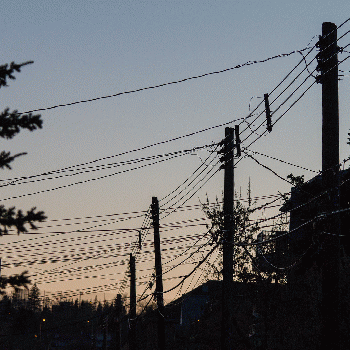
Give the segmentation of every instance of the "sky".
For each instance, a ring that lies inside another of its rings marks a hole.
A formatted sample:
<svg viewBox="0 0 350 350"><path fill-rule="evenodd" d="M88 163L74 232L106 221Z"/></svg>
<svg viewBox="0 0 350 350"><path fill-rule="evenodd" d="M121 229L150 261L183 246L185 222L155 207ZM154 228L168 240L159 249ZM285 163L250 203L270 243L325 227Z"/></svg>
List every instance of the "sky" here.
<svg viewBox="0 0 350 350"><path fill-rule="evenodd" d="M306 70L271 106L274 124L272 132L263 134L264 126L253 132L264 120L263 115L251 126L252 117L242 122L263 100L263 94L273 92L269 98L274 99L293 80L290 76L278 90L272 91L302 59L301 52L182 82L125 94L119 94L224 70L255 60L261 60L315 46L323 22L332 22L339 26L349 18L349 4L346 0L322 1L80 1L13 1L3 0L0 6L2 15L0 64L33 60L34 64L25 66L8 87L1 89L1 109L8 107L23 112L42 109L43 129L32 133L24 131L11 140L1 140L1 148L12 153L27 152L26 156L17 159L11 171L2 170L1 180L32 177L1 188L0 204L27 210L33 207L45 211L48 221L40 225L39 234L1 237L3 265L2 274L18 273L27 268L35 282L57 267L57 274L41 283L38 288L49 293L117 283L125 272L129 243L135 241L153 196L161 199L173 192L200 167L214 172L217 161L209 162L216 154L214 144L223 139L226 127L240 123L242 147L300 166L296 167L256 154L255 158L285 178L290 173L310 179L321 169L321 85L313 84L304 96L300 96L316 79L311 76L281 108L276 109L309 74ZM276 195L290 190L290 185L247 157L236 161L235 184L237 195L246 198L249 176L253 197ZM96 254L83 261L75 260L67 262L71 267L103 265L117 260L121 263L112 269L95 270L78 276L64 273L59 268L68 264L26 265L25 261L39 261L42 256L61 257L71 249L80 249L76 242L83 240ZM207 182L205 177L184 199L180 194L168 203L160 201L163 210L173 205L199 206L200 201L220 199L223 189L223 171L217 171ZM349 60L340 65L345 76L339 83L340 119L340 161L349 157L349 147L346 143L350 127L349 114ZM173 212L161 219L161 224L198 219L204 217L200 209ZM162 239L172 237L171 247L177 247L176 237L183 235L191 236L205 231L204 225L163 232ZM207 145L212 145L173 159L157 158L148 161L142 158L187 150ZM106 244L123 246L124 257L106 257L101 252ZM300 73L308 61L310 72L316 68L315 48L294 71ZM22 267L13 268L9 265L22 250ZM100 290L113 298L120 285L115 288L107 287ZM187 273L193 265L189 264L170 276L176 277ZM66 104L117 94L121 95L73 105ZM338 29L338 37L350 30L350 21ZM349 44L350 36L346 34L337 45L342 46ZM179 279L165 280L165 288L171 288ZM190 288L202 282L201 275L185 288ZM143 264L140 257L139 268L151 268L151 260ZM75 277L93 275L100 278L79 280ZM95 234L109 234L107 243ZM55 174L30 177L66 168ZM102 228L112 230L129 229L125 231L97 231ZM94 167L113 163L106 169ZM195 133L170 142L164 141ZM300 95L299 101L284 114ZM166 160L149 166L144 165L160 160ZM348 57L345 51L338 59ZM136 158L135 164L125 164ZM257 112L264 111L262 104ZM113 215L132 212L136 214Z"/></svg>

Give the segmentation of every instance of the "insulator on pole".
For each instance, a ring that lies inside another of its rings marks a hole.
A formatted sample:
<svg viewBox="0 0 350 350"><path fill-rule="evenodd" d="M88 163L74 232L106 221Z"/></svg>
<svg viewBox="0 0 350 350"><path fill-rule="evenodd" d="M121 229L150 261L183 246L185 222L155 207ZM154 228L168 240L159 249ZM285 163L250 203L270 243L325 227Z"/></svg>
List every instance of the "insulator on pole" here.
<svg viewBox="0 0 350 350"><path fill-rule="evenodd" d="M241 150L240 146L241 142L239 135L239 125L235 125L235 136L236 142L235 144L237 152L236 156L239 157L241 156Z"/></svg>
<svg viewBox="0 0 350 350"><path fill-rule="evenodd" d="M266 115L267 125L267 129L270 133L272 131L271 116L270 108L269 104L268 95L267 93L265 94L264 95L265 107Z"/></svg>

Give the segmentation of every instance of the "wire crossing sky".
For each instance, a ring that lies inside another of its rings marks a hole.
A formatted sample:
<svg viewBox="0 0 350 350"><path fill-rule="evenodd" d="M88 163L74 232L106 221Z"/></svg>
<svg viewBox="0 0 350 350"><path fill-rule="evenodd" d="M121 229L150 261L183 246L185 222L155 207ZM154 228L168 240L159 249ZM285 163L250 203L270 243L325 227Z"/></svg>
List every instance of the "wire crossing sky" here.
<svg viewBox="0 0 350 350"><path fill-rule="evenodd" d="M288 3L274 1L232 2L174 1L170 3L159 1L91 1L49 2L42 0L33 2L4 0L1 7L3 16L1 64L34 60L34 64L25 66L1 92L1 109L41 112L44 129L32 133L22 132L12 140L2 140L2 150L14 153L28 152L13 163L13 171L3 170L0 176L0 204L25 210L35 207L46 212L49 220L41 225L36 235L2 236L1 241L4 274L17 273L28 267L29 273L43 282L40 288L52 293L70 291L71 295L110 292L112 297L123 285L128 253L138 250L139 231L143 242L148 245L152 234L148 209L153 195L160 200L163 249L176 248L176 237L205 235L205 228L199 220L203 217L200 202L222 200L223 181L217 145L224 138L226 126L239 125L243 156L235 161L235 187L237 196L246 202L249 177L251 181L252 198L262 219L276 216L281 193L290 192L290 184L284 180L290 173L310 179L321 169L321 86L316 81L316 45L323 21L343 25L338 29L339 69L343 72L339 84L340 118L340 162L346 168L350 151L347 143L349 122L349 64L350 26L347 1L299 1ZM183 268L170 270L165 290L173 288L213 247L205 246L191 256L205 241L182 242L185 262ZM139 269L149 275L142 283L152 280L151 254L141 250L137 262ZM197 269L169 298L198 284L205 278ZM269 93L273 131L267 132L263 95ZM64 281L55 276L56 283L46 283L45 274L56 276L69 269ZM164 250L165 263L181 252ZM144 297L152 292L143 284L137 292ZM210 261L219 259L214 253Z"/></svg>

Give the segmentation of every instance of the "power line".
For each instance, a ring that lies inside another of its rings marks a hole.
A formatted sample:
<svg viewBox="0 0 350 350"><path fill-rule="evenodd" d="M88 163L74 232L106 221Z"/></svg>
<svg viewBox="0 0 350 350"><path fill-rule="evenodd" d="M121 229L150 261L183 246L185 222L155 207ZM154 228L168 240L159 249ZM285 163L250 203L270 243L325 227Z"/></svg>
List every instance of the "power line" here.
<svg viewBox="0 0 350 350"><path fill-rule="evenodd" d="M117 174L129 171L138 169L143 167L145 166L142 166L123 171L117 173L111 174L98 178L90 179L82 181L77 182L72 184L60 186L56 188L52 189L44 190L33 193L23 195L19 196L16 196L4 199L2 200L15 199L20 198L25 196L37 194L51 191L64 188L75 185L88 182L97 180L102 179L106 177L112 176ZM152 165L159 162L155 162L150 164L148 165ZM282 104L283 105L288 99ZM280 105L278 108L279 108L282 106ZM171 156L170 160L172 158ZM73 167L68 167L71 168ZM64 168L67 169L69 168Z"/></svg>
<svg viewBox="0 0 350 350"><path fill-rule="evenodd" d="M187 276L189 275L185 276L187 278L190 276ZM267 241L263 242L266 243L266 242ZM193 272L192 270L192 272L191 275ZM181 283L181 282L180 281L180 283Z"/></svg>
<svg viewBox="0 0 350 350"><path fill-rule="evenodd" d="M122 156L128 154L137 152L153 147L165 144L189 137L217 128L237 122L239 120L246 119L243 117L213 126L209 127L199 130L183 135L166 140L158 142L141 147L126 151L111 156L107 156L100 158L87 162L74 165L56 170L51 171L43 173L39 175L33 175L36 176L44 176L59 172L63 172L77 167L82 167L87 165L96 163L100 161ZM0 180L1 181L9 181L18 180L16 179ZM209 144L208 147L212 147ZM208 146L203 146L206 147ZM17 178L20 179L22 178Z"/></svg>
<svg viewBox="0 0 350 350"><path fill-rule="evenodd" d="M194 190L195 186L196 186L201 182L203 182L201 186L194 191L190 196L183 201L181 205L183 205L195 195L200 189L204 187L209 180L211 180L212 177L216 175L221 168L219 167L215 172L213 167L206 175L207 179L205 181L205 178L200 179L198 183L190 190ZM189 191L177 201L177 203L181 201L184 197L190 193L190 191ZM167 213L163 218L167 217L168 216L176 210L174 210L172 211ZM212 172L212 173L209 177L209 173ZM219 163L215 164L216 165Z"/></svg>
<svg viewBox="0 0 350 350"><path fill-rule="evenodd" d="M214 168L219 162L217 162L213 165L211 165L215 160L218 157L215 154L215 158L211 159L208 165L203 163L194 171L190 177L189 177L179 186L168 195L163 198L161 201L166 198L170 196L169 195L174 194L173 196L164 203L161 204L161 208L162 207L174 200L176 197L180 196L183 192L187 191L183 196L170 206L174 206L185 197L207 176ZM192 185L206 170L208 172L200 179L198 181L192 188L188 190L188 187ZM194 174L199 171L202 166L203 168L190 182L190 180ZM182 190L175 194L175 192L179 190L186 183L186 187L182 189ZM209 158L214 152L214 151L207 157L206 162ZM163 213L169 209L162 209L162 213Z"/></svg>
<svg viewBox="0 0 350 350"><path fill-rule="evenodd" d="M319 173L319 171L312 170L299 165L294 164L277 158L272 156L267 155L260 152L255 151L251 150L247 150L250 152L275 160L285 164L305 170L309 171L310 172Z"/></svg>
<svg viewBox="0 0 350 350"><path fill-rule="evenodd" d="M128 251L133 244L128 242L117 244L91 245L97 242L105 242L110 241L114 242L116 238L111 238L107 240L99 240L90 242L86 242L82 244L72 244L69 246L74 247L70 249L66 246L56 247L62 250L54 250L51 246L39 251L40 250L34 251L30 250L26 252L22 249L20 255L14 255L11 251L4 252L4 254L12 254L10 255L3 255L3 261L11 259L13 265L18 263L23 264L27 263L31 264L36 262L37 259L38 264L57 262L59 262L63 259L74 259L81 256L102 252L106 253L114 251L118 252L114 256L114 257L126 255L121 253ZM198 238L198 234L189 234L187 235L183 235L171 237L163 240L163 246L178 244L194 240ZM144 248L152 245L152 241L148 240ZM21 258L31 259L29 258L34 258L34 260L24 260ZM3 267L8 265L11 263L3 263ZM18 258L22 259L19 263L16 259ZM196 226L202 226L206 224L198 224ZM84 247L83 245L89 245L88 247ZM173 248L164 248L166 250ZM43 256L40 261L40 256ZM144 250L143 253L148 252ZM81 246L78 249L77 246Z"/></svg>
<svg viewBox="0 0 350 350"><path fill-rule="evenodd" d="M270 97L282 84L297 68L303 61L304 60L300 60L296 66L285 76L269 94ZM307 67L308 65L302 71L302 72L298 74L296 78L294 78L292 82L283 91L270 103L273 104L277 99L277 98L281 96L291 85L291 84L296 81L296 80ZM242 134L248 128L263 114L265 110L263 110L255 119L248 124L247 128L242 131ZM315 47L315 45L314 45L305 56L306 57L312 52ZM263 102L261 101L258 105L250 115L252 115ZM312 60L311 62L308 64L311 64Z"/></svg>
<svg viewBox="0 0 350 350"><path fill-rule="evenodd" d="M55 109L61 107L65 107L83 103L91 102L99 100L104 99L115 97L127 94L139 92L143 91L181 83L191 80L196 79L203 78L208 76L222 73L247 66L259 63L264 63L273 59L287 57L298 52L308 50L306 48L299 50L295 50L288 53L284 53L269 57L265 59L259 60L249 61L242 64L239 64L233 67L221 70L190 77L174 81L152 86L121 92L115 94L98 97L64 104L61 104L49 107L36 109L20 113L21 114L25 114L50 110Z"/></svg>
<svg viewBox="0 0 350 350"><path fill-rule="evenodd" d="M78 262L89 260L103 259L121 257L126 257L130 255L125 250L119 254L120 249L115 249L111 246L107 246L103 249L98 251L90 251L78 252L74 254L67 254L56 256L52 256L50 255L42 258L38 258L44 254L38 254L35 256L33 256L33 260L27 260L16 261L9 263L3 263L2 266L7 268L23 266L31 266L47 264L62 263L70 261L75 264ZM161 252L171 252L173 253L182 249L185 249L189 247L194 247L190 244L184 245L178 245L175 247L162 248ZM143 255L148 254L153 254L153 250L143 250ZM113 251L117 251L114 254Z"/></svg>
<svg viewBox="0 0 350 350"><path fill-rule="evenodd" d="M253 246L262 245L271 242L275 241L283 237L287 236L316 221L317 220L322 219L328 216L332 215L336 215L340 213L348 212L350 211L350 207L338 210L328 213L323 213L318 215L304 223L293 229L283 234L281 234L277 236L260 242L242 243L233 243L233 245L240 246Z"/></svg>
<svg viewBox="0 0 350 350"><path fill-rule="evenodd" d="M213 252L217 249L218 245L214 245L214 246L207 254L196 266L189 274L185 275L181 281L173 287L163 292L163 294L167 293L175 289L184 283L184 281L192 275L206 260Z"/></svg>
<svg viewBox="0 0 350 350"><path fill-rule="evenodd" d="M179 157L181 155L174 155L174 156L159 160L154 162L129 169L123 170L110 174L109 174L95 178L78 181L70 184L64 185L49 189L37 191L38 192L29 193L16 196L8 197L9 198L0 199L0 201L5 201L13 199L17 199L25 197L54 191L59 189L68 188L76 185L89 183L90 182L100 180L111 177L117 175L126 173L132 171L136 170L153 165L161 163L165 161Z"/></svg>
<svg viewBox="0 0 350 350"><path fill-rule="evenodd" d="M118 213L91 216L79 217L68 218L54 219L49 219L42 222L46 223L65 221L81 220L90 219L110 217L125 215L130 215L121 219L137 218L141 217L148 211L145 210L141 211L137 211ZM192 205L187 205L174 208L175 207L170 207L167 209L171 210L176 209L177 212L195 210L202 209L202 204L190 204ZM265 195L252 197L252 201L255 201L265 199L269 199L281 196L273 194L274 195ZM40 228L55 227L60 227L66 224L58 225L38 227ZM266 156L277 160L277 158L274 158L255 151L249 150L251 152ZM11 246L16 243L21 243L27 241L25 240L15 242L11 242ZM240 198L241 201L248 201L248 198ZM208 205L216 205L216 202L212 202ZM8 243L0 243L0 247L2 245L10 244ZM350 158L345 160L341 163L348 161ZM139 214L141 215L130 216L134 214ZM305 170L309 170L306 167ZM71 223L67 225L72 225ZM293 165L297 167L297 165ZM283 162L282 160L279 161Z"/></svg>
<svg viewBox="0 0 350 350"><path fill-rule="evenodd" d="M289 95L285 101L280 104L274 111L272 114L273 114L285 104L292 96L306 81L315 71L317 69L315 68L312 73L310 73L298 87ZM314 84L317 81L315 80L299 97L296 101L294 101L290 107L273 123L273 125L283 117L305 94ZM307 69L308 65L309 65L317 58L315 57L303 70L302 72L298 74L296 78L293 79L292 83L289 84L271 103L271 104L275 102L296 80L301 74L301 73ZM281 85L281 84L295 69L303 60L301 60L285 78L277 86L273 91L275 91L277 87ZM247 137L241 141L243 142L263 125L264 125L265 121L264 121ZM247 148L252 144L254 143L264 135L266 134L267 130L265 130L262 134L257 137L252 143L247 146ZM263 112L261 112L248 126L248 127L261 116ZM336 40L338 41L343 37L349 33L350 31L347 31L343 36ZM308 54L312 51L315 46L310 50ZM346 59L340 62L339 63L339 64L347 59L346 57ZM348 46L347 44L346 47Z"/></svg>
<svg viewBox="0 0 350 350"><path fill-rule="evenodd" d="M273 126L294 106L316 82L316 79L298 98L297 100L293 102L291 106L271 125ZM276 113L295 93L310 77L310 75L308 75L300 85L282 102L272 113L272 115ZM268 132L265 129L264 132L260 135L245 148L248 148L259 139ZM264 120L254 131L256 131L262 126L266 123L265 122ZM251 135L253 135L253 132L240 142L244 143Z"/></svg>
<svg viewBox="0 0 350 350"><path fill-rule="evenodd" d="M0 187L4 187L37 182L48 180L58 179L66 177L70 177L96 171L102 171L107 169L139 163L146 161L162 158L166 158L171 159L176 157L190 154L197 150L212 147L212 145L206 145L195 147L191 149L183 150L161 154L145 157L124 161L117 163L113 163L102 165L96 165L93 167L89 167L74 169L66 169L51 171L41 174L37 175L33 175L26 177L15 178L11 179L1 180L0 181L6 181L7 183L0 186ZM76 171L72 174L67 174L50 177L47 175L52 175L58 173L71 172ZM30 179L46 176L45 178L41 178L34 180ZM26 180L27 181L19 182L22 180Z"/></svg>
<svg viewBox="0 0 350 350"><path fill-rule="evenodd" d="M289 183L290 184L294 184L291 181L281 176L276 172L267 166L258 161L258 160L251 155L243 151L248 157L252 159L259 165L263 167L271 172L277 177L284 181Z"/></svg>
<svg viewBox="0 0 350 350"><path fill-rule="evenodd" d="M163 197L160 201L164 201L165 199L169 197L177 191L191 179L202 167L206 166L204 170L200 172L188 185L191 185L199 175L201 175L203 171L207 168L209 167L213 160L210 161L209 165L206 164L206 163L212 155L216 152L218 145L216 145L215 149L212 151L211 151L209 155L196 170L192 173L190 177L189 177L181 184L174 190L172 191L167 195ZM161 207L166 205L167 204L173 199L176 197L174 196L166 202L161 205ZM183 190L180 192L181 193Z"/></svg>
<svg viewBox="0 0 350 350"><path fill-rule="evenodd" d="M62 241L49 241L37 246L33 245L27 246L10 247L3 249L2 254L3 252L2 259L8 259L25 256L24 257L41 255L46 251L51 255L57 253L57 249L62 249L62 253L69 252L85 251L85 249L92 249L84 247L93 245L93 249L106 247L99 245L95 246L95 243L99 243L111 241L115 241L120 242L126 239L128 240L136 235L119 237L112 233L107 235L94 235L94 237L83 237L85 240L94 238L96 240L89 240L81 243L82 239L78 240L73 239L69 241L68 240ZM186 220L181 223L172 223L163 227L167 227L179 229L191 227L199 227L206 226L206 223L200 223L207 220L207 218L201 218L199 219L194 219ZM164 245L185 240L195 239L198 235L192 233L189 234L166 237L162 240ZM132 246L134 244L127 241L122 243L115 243L115 249L122 247L126 249ZM105 239L101 239L107 236L112 236L111 238ZM20 255L12 255L17 252L20 252ZM144 243L147 242L152 242L152 240L145 240ZM162 232L167 232L167 230L162 230ZM192 224L186 224L190 222ZM131 230L135 232L135 229Z"/></svg>

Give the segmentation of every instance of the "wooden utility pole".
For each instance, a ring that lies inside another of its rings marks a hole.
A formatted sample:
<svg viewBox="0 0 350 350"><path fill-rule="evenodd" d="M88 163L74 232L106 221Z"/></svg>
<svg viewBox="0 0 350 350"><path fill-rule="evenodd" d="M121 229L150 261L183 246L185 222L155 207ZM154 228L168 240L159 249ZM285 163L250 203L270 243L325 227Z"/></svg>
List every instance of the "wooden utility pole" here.
<svg viewBox="0 0 350 350"><path fill-rule="evenodd" d="M162 271L162 267L160 247L159 221L159 205L157 197L152 197L152 214L154 233L154 239L155 261L156 285L156 289L157 309L158 313L157 317L158 321L158 350L165 350L165 330L164 307L163 292Z"/></svg>
<svg viewBox="0 0 350 350"><path fill-rule="evenodd" d="M224 149L223 147L224 155L223 159L224 163L224 205L223 203L224 219L223 246L223 271L222 294L222 313L221 336L221 349L226 350L233 349L232 339L233 325L232 313L233 307L233 249L234 227L234 220L233 216L234 212L234 129L226 126L225 131Z"/></svg>
<svg viewBox="0 0 350 350"><path fill-rule="evenodd" d="M137 350L136 335L136 269L135 258L131 253L130 255L130 299L129 322L129 349L132 350Z"/></svg>
<svg viewBox="0 0 350 350"><path fill-rule="evenodd" d="M322 84L322 176L323 188L328 192L327 201L325 209L326 213L331 213L339 209L339 114L338 87L337 28L335 24L328 22L322 23L322 36L319 41L318 45L320 49L318 56L320 74L320 81ZM340 350L339 315L339 279L340 245L339 239L340 233L340 222L339 215L329 215L324 228L326 232L323 253L324 259L322 269L322 308L321 312L322 318L322 350Z"/></svg>
<svg viewBox="0 0 350 350"><path fill-rule="evenodd" d="M108 316L106 316L104 320L103 331L103 341L102 348L103 350L107 350L108 340L107 342L108 328Z"/></svg>
<svg viewBox="0 0 350 350"><path fill-rule="evenodd" d="M121 337L122 311L122 301L121 294L118 294L116 300L115 299L115 304L116 316L115 314L116 320L116 350L121 350Z"/></svg>

